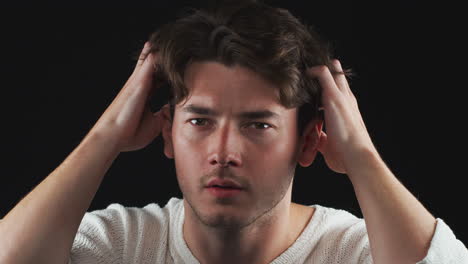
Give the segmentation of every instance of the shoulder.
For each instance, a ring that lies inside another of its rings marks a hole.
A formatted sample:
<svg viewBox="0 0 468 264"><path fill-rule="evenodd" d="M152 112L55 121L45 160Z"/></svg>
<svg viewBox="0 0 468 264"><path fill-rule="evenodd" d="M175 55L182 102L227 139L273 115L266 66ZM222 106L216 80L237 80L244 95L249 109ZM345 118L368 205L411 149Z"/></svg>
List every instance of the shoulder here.
<svg viewBox="0 0 468 264"><path fill-rule="evenodd" d="M313 219L316 223L316 228L325 236L330 240L367 240L367 232L365 223L364 219L358 217L348 211L342 209L338 209L319 205L312 205L315 209L315 213Z"/></svg>
<svg viewBox="0 0 468 264"><path fill-rule="evenodd" d="M71 254L72 258L83 260L88 260L104 259L110 261L104 263L111 263L129 258L139 258L143 256L147 257L145 252L151 252L164 253L165 249L159 247L167 244L169 228L172 217L177 216L182 204L182 200L177 198L171 198L164 207L154 203L149 204L141 208L137 207L129 207L116 203L110 204L107 208L99 210L92 211L85 214L80 225L74 241ZM151 259L160 256L149 256Z"/></svg>
<svg viewBox="0 0 468 264"><path fill-rule="evenodd" d="M333 228L345 227L357 224L364 223L364 219L358 217L350 212L343 209L339 209L316 204L309 206L315 208L317 212L320 212L321 224L325 227L335 227Z"/></svg>
<svg viewBox="0 0 468 264"><path fill-rule="evenodd" d="M316 250L330 263L352 262L353 263L367 263L366 261L370 260L370 246L366 227L364 219L358 217L348 211L319 205L310 205L316 209L309 225L315 237L316 245Z"/></svg>
<svg viewBox="0 0 468 264"><path fill-rule="evenodd" d="M157 224L162 225L170 220L171 216L175 215L175 211L179 209L178 206L183 200L176 198L171 198L165 206L163 207L156 203L150 203L143 207L131 207L116 203L111 204L106 208L85 213L81 223L80 227L93 226L105 228L112 228L116 230L120 228L131 226L138 227L144 227L150 224Z"/></svg>

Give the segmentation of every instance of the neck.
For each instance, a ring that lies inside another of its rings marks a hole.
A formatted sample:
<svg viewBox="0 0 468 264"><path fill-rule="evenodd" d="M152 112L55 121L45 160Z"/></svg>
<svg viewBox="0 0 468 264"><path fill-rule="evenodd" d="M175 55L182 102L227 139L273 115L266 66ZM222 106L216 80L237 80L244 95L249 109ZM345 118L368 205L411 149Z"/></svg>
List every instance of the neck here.
<svg viewBox="0 0 468 264"><path fill-rule="evenodd" d="M299 210L296 204L291 203L291 194L289 190L288 192L278 204L268 212L262 215L248 226L241 229L231 229L215 228L202 224L184 199L185 215L183 229L184 238L193 255L202 263L222 263L226 264L235 263L269 263L282 253L293 244L307 223L309 218L301 223L299 215Z"/></svg>

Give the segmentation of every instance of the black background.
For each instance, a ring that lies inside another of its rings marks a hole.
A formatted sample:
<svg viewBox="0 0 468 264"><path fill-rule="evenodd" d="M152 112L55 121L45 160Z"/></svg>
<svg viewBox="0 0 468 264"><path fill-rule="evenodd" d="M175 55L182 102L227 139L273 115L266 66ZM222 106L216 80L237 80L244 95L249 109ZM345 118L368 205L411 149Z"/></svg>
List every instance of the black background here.
<svg viewBox="0 0 468 264"><path fill-rule="evenodd" d="M385 161L397 177L435 216L443 219L452 229L458 238L466 243L468 236L466 222L465 148L465 115L464 90L467 82L455 81L459 51L451 38L452 25L444 18L450 15L444 7L429 7L410 1L393 1L389 3L350 3L302 1L264 1L275 6L286 8L304 22L315 25L320 34L334 43L336 57L347 67L352 68L357 75L351 83L370 134ZM2 29L2 131L2 174L0 180L0 217L4 216L23 197L57 167L80 142L117 94L131 73L135 63L132 57L140 49L150 33L160 25L176 18L179 11L188 3L192 6L202 6L188 1L154 1L129 4L104 3L98 4L19 4L2 9L1 23ZM181 197L176 180L173 161L166 158L162 151L162 137L158 138L143 150L120 154L107 173L93 201L89 210L104 208L112 202L141 207L153 201L163 206L173 196ZM293 201L304 204L317 204L346 210L362 217L352 186L346 176L330 172L320 155L310 168L297 168L293 193Z"/></svg>

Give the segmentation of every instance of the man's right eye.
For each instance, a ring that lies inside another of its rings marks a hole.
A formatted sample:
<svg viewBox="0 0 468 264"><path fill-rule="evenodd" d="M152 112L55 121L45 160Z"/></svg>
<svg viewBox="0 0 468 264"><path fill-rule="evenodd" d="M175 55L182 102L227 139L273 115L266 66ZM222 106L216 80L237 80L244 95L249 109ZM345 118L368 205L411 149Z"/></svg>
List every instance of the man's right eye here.
<svg viewBox="0 0 468 264"><path fill-rule="evenodd" d="M193 118L195 119L191 119L188 121L192 124L196 126L203 126L203 123L204 125L207 121L206 119L202 118Z"/></svg>

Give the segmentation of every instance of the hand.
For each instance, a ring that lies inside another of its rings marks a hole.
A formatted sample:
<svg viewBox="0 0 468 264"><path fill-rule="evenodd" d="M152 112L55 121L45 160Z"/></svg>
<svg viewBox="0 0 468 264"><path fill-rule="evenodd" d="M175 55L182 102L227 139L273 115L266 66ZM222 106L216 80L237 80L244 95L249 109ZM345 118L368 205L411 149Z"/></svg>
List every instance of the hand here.
<svg viewBox="0 0 468 264"><path fill-rule="evenodd" d="M133 72L117 96L90 131L101 136L111 138L116 145L117 151L121 152L138 150L146 146L151 142L160 134L162 125L161 110L153 114L150 109L148 102L150 95L154 92L155 86L153 79L155 69L154 65L157 60L157 54L149 53L150 47L149 42L146 42L135 68Z"/></svg>
<svg viewBox="0 0 468 264"><path fill-rule="evenodd" d="M321 132L318 149L324 157L328 167L334 171L340 173L348 173L347 167L352 164L360 158L360 154L364 151L369 151L377 153L365 125L358 107L357 101L351 90L344 74L332 74L329 68L323 65L312 67L306 72L313 78L317 78L322 89L322 103L324 108L326 132ZM341 63L337 60L333 60L332 63L336 72L342 72Z"/></svg>

